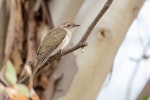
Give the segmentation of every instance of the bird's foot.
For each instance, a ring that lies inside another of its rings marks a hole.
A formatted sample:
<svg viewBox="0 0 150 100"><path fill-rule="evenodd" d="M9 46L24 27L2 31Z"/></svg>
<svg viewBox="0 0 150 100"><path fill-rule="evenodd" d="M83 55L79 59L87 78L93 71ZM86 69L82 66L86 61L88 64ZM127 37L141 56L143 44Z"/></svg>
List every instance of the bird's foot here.
<svg viewBox="0 0 150 100"><path fill-rule="evenodd" d="M63 56L64 55L61 49L60 49L57 54Z"/></svg>

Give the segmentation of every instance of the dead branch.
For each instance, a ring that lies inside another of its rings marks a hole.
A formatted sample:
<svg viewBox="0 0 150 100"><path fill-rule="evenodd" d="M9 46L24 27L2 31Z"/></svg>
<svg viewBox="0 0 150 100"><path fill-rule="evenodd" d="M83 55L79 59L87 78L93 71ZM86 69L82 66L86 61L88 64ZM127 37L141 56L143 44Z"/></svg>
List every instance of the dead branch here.
<svg viewBox="0 0 150 100"><path fill-rule="evenodd" d="M52 21L52 17L49 9L47 4L45 0L42 0L42 8L43 12L42 10L43 14L43 18L44 17L46 17L42 19L45 21L45 19L48 23L50 29L54 28L53 22ZM44 16L44 15L45 15L46 16Z"/></svg>
<svg viewBox="0 0 150 100"><path fill-rule="evenodd" d="M44 68L49 64L53 62L53 61L58 59L63 56L76 50L80 48L82 48L86 46L87 46L87 45L86 41L91 32L97 23L108 9L113 1L114 0L107 0L107 1L102 9L102 11L101 9L97 16L91 24L87 30L82 38L78 44L71 48L66 50L62 51L62 53L58 53L50 57L47 62L40 66L39 70L38 71L42 70ZM29 79L27 76L26 78L21 81L24 82L28 80ZM33 71L34 73L34 70Z"/></svg>
<svg viewBox="0 0 150 100"><path fill-rule="evenodd" d="M42 69L50 63L54 62L53 61L58 59L64 55L65 55L74 51L80 48L82 48L86 46L87 46L87 45L86 41L91 32L95 26L104 14L110 6L113 1L114 0L107 0L107 1L102 9L102 11L101 9L97 16L91 24L87 30L82 38L78 44L71 48L66 50L62 51L62 53L58 53L54 55L48 59L48 62L47 62L42 65L41 66L39 70L41 70Z"/></svg>
<svg viewBox="0 0 150 100"><path fill-rule="evenodd" d="M12 8L15 10L11 13L14 13L15 19L14 17L14 22L10 25L14 25L14 36L15 36L13 45L13 49L12 52L10 48L7 48L10 50L11 54L11 55L10 57L16 69L17 73L17 75L20 71L23 64L22 58L23 44L23 22L22 13L21 2L20 0L16 0L16 3L14 0L14 6L16 7ZM10 36L8 40L10 41L10 38L13 38L11 37ZM8 32L11 32L7 34L9 34L13 33L10 31ZM7 43L9 43L8 41Z"/></svg>
<svg viewBox="0 0 150 100"><path fill-rule="evenodd" d="M24 43L25 41L24 48L22 49L26 49L27 52L26 52L24 56L26 56L26 60L24 68L25 68L25 67L30 60L34 58L34 54L36 50L35 45L35 33L36 23L34 19L34 12L35 14L34 6L34 2L32 1L26 1L24 4L24 11L22 11L28 14L24 15L24 34L25 32L24 36L25 38ZM26 70L22 69L22 71L20 73L19 77L21 77L25 75L26 74Z"/></svg>
<svg viewBox="0 0 150 100"><path fill-rule="evenodd" d="M27 51L27 58L26 63L27 63L32 59L34 58L34 53L32 53L36 51L35 46L35 27L36 23L33 16L33 15L32 11L29 16L28 24L28 28L27 41L28 44L27 49L28 53Z"/></svg>
<svg viewBox="0 0 150 100"><path fill-rule="evenodd" d="M39 72L48 64L52 62L57 59L58 59L63 56L76 50L80 48L82 48L86 46L87 46L87 45L86 41L91 32L99 20L103 15L109 7L112 2L111 0L110 1L108 0L103 8L96 17L95 19L84 34L82 38L78 44L73 47L62 52L62 55L60 52L57 54L51 57L49 62L41 67L40 68L38 71ZM51 76L49 80L48 86L47 87L44 93L43 94L43 98L41 99L45 100L49 100L52 99L54 93L55 93L54 89L56 80L54 82L54 80L52 81L53 76ZM55 71L57 69L55 68L52 70ZM54 73L56 72L52 72Z"/></svg>
<svg viewBox="0 0 150 100"><path fill-rule="evenodd" d="M80 43L77 45L71 48L61 52L59 52L56 54L52 56L48 59L48 62L47 62L42 65L41 66L39 70L38 71L42 70L44 67L53 62L53 61L58 59L63 56L76 50L80 48L82 48L88 45L87 44L86 42L84 43Z"/></svg>
<svg viewBox="0 0 150 100"><path fill-rule="evenodd" d="M5 44L6 38L5 40L7 29L9 18L9 11L7 7L7 1L5 0L1 0L0 5L0 70L1 70L3 66L2 67L2 63L4 56L3 58L4 54Z"/></svg>
<svg viewBox="0 0 150 100"><path fill-rule="evenodd" d="M107 1L103 7L101 11L100 9L100 11L94 20L88 28L84 35L80 41L79 43L84 43L87 39L93 29L98 22L105 13L110 6L113 1L114 0L107 0Z"/></svg>

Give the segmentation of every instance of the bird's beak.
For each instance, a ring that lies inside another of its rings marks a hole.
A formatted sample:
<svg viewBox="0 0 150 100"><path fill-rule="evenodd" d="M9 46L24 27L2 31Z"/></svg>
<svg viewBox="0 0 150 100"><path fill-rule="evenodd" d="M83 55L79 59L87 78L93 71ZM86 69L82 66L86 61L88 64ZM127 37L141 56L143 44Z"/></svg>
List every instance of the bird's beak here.
<svg viewBox="0 0 150 100"><path fill-rule="evenodd" d="M79 27L81 25L75 24L74 23L74 27Z"/></svg>

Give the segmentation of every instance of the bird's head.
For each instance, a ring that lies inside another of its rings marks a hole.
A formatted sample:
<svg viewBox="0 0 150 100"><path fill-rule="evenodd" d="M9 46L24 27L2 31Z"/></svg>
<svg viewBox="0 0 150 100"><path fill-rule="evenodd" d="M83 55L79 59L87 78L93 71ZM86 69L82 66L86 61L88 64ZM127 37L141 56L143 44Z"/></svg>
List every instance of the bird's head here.
<svg viewBox="0 0 150 100"><path fill-rule="evenodd" d="M59 26L67 31L72 32L76 29L76 28L80 26L80 25L69 22L67 22L62 24Z"/></svg>

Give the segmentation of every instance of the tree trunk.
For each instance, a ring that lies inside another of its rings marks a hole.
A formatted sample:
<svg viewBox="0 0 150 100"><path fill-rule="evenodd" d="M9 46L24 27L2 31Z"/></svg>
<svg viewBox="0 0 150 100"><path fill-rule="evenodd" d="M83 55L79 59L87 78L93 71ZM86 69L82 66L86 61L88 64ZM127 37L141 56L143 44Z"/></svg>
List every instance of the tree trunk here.
<svg viewBox="0 0 150 100"><path fill-rule="evenodd" d="M114 0L111 6L102 18L94 28L92 32L87 41L88 42L88 46L82 49L83 54L80 49L63 57L57 61L58 62L50 65L55 66L52 71L46 69L44 73L42 73L40 77L36 78L35 85L35 89L39 93L43 100L95 100L102 86L104 81L112 66L113 61L117 51L120 45L123 40L128 29L135 17L137 16L138 12L144 1L145 0ZM98 13L102 8L107 0L50 0L49 7L51 14L48 14L47 5L47 0L13 0L10 2L4 3L10 0L1 0L0 3L0 41L0 63L4 59L3 55L5 54L6 58L12 61L15 66L17 70L17 75L22 77L26 72L23 68L34 56L36 49L40 42L42 36L42 32L44 32L48 29L53 27L53 22L56 27L63 22L69 21L74 22L82 26L74 33L71 43L68 47L74 46L81 38ZM10 12L7 12L6 5L7 3L10 5ZM49 15L52 15L52 21L51 19ZM7 25L9 19L9 26ZM42 84L42 87L38 86ZM9 13L10 13L10 19L9 17ZM4 53L4 48L6 49ZM46 90L43 92L44 88ZM7 36L5 37L6 32Z"/></svg>
<svg viewBox="0 0 150 100"><path fill-rule="evenodd" d="M85 49L85 52L83 53L79 50L62 58L60 62L59 63L59 68L57 69L57 73L63 73L63 77L59 82L57 85L56 90L59 89L63 91L55 91L53 98L53 100L95 100L98 94L99 90L100 90L105 79L111 68L114 58L119 47L121 43L124 38L127 31L132 22L137 15L139 10L143 4L144 0L125 0L127 1L114 0L111 6L100 21L96 26L92 32L88 40L88 45ZM75 19L75 22L81 25L80 29L74 33L74 38L73 36L72 44L76 44L80 39L87 28L93 20L106 1L107 0L99 0L101 1L94 0L91 2L90 0L86 0L82 5L82 6ZM57 21L55 19L59 19L60 22L68 19L67 18L66 16L70 13L74 13L72 11L68 12L63 16L55 16L54 22L60 23ZM53 12L58 11L59 8L58 8L53 9L52 16ZM74 4L70 4L67 6L72 5Z"/></svg>

